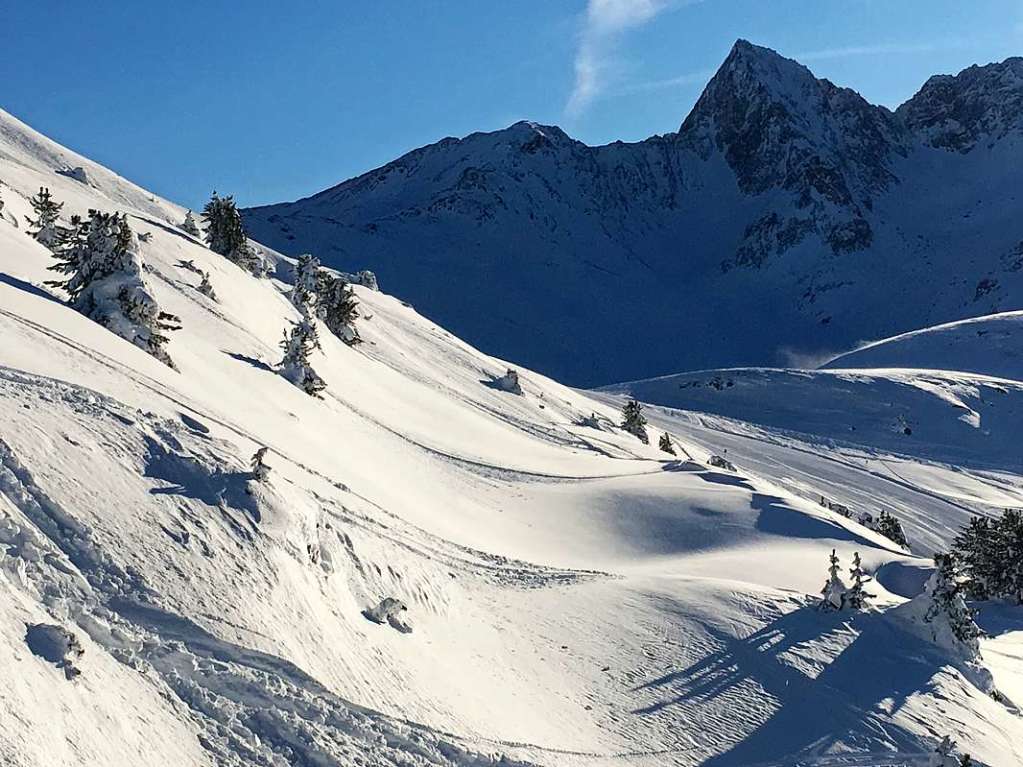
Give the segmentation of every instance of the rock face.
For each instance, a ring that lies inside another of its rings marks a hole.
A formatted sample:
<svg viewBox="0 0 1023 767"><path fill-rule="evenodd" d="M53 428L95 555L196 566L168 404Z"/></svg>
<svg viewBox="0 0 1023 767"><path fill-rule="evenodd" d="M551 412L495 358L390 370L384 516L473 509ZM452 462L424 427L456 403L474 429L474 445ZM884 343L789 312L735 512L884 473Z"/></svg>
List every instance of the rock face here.
<svg viewBox="0 0 1023 767"><path fill-rule="evenodd" d="M893 161L907 153L908 134L889 110L871 105L855 92L815 78L809 70L796 62L771 54L744 41L738 42L679 130L680 139L707 160L716 151L724 156L742 192L756 196L778 188L791 194L796 205L786 218L773 209L749 224L734 257L724 266L759 266L773 253L781 253L814 233L836 254L863 249L872 243L872 229L867 216L874 196L887 190L898 180L892 168Z"/></svg>
<svg viewBox="0 0 1023 767"><path fill-rule="evenodd" d="M983 140L1000 140L1013 130L1019 130L1023 108L1023 57L1013 57L1001 63L970 67L956 76L938 75L931 77L914 97L899 108L896 114L905 121L907 127L931 146L966 153Z"/></svg>
<svg viewBox="0 0 1023 767"><path fill-rule="evenodd" d="M743 364L773 364L846 349L861 340L1015 306L1023 274L1012 255L1023 237L1019 214L1023 159L1023 58L966 70L957 76L936 76L894 114L769 50L739 40L677 132L636 143L588 147L556 128L523 121L501 131L443 140L302 201L245 210L246 225L256 238L291 255L309 251L340 270L368 266L395 292L475 344L581 386L691 369Z"/></svg>

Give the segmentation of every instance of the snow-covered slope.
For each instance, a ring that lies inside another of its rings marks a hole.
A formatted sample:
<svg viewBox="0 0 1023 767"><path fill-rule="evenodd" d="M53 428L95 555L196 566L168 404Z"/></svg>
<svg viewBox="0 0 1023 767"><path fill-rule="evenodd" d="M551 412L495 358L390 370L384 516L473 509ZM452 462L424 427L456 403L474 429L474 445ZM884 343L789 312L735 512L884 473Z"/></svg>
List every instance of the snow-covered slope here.
<svg viewBox="0 0 1023 767"><path fill-rule="evenodd" d="M1023 160L1023 58L932 78L894 114L768 50L739 40L678 132L635 143L587 147L555 127L522 122L500 131L443 140L306 199L247 210L245 220L256 237L287 254L310 252L345 270L365 266L378 272L382 284L470 342L574 384L588 386L700 368L789 363L847 350L863 339L1020 307L1023 247L1019 218Z"/></svg>
<svg viewBox="0 0 1023 767"><path fill-rule="evenodd" d="M968 372L1020 381L1023 377L1023 312L1005 312L921 329L864 345L851 352L837 356L825 364L823 368L898 368L943 369Z"/></svg>
<svg viewBox="0 0 1023 767"><path fill-rule="evenodd" d="M832 547L847 561L855 550L890 589L876 587L881 608L901 604L924 561L817 502L816 495L853 493L863 505L901 504L917 554L946 542L973 501L949 501L926 489L936 464L910 452L898 469L920 475L898 484L838 446L813 450L818 463L794 468L769 461L798 447L750 424L664 412L681 453L676 460L615 427L617 408L521 368L521 396L492 385L508 364L482 354L389 295L358 287L363 345L351 349L321 328L322 349L311 360L328 385L322 400L309 397L274 372L282 330L298 317L280 281L255 279L176 228L184 212L41 137L0 111L0 430L0 760L19 767L62 765L486 765L490 764L599 765L920 764L936 738L948 733L988 766L1020 763L1023 728L1017 716L971 684L956 658L917 639L889 611L825 615L810 608ZM52 256L24 233L29 196L44 184L65 204L64 216L94 208L125 211L134 230L152 235L140 244L148 281L162 308L182 318L167 347L178 372L68 308L45 284ZM74 680L26 644L26 625L43 623L69 629L85 649ZM1001 689L1013 696L1019 641L1009 618L984 646ZM369 621L362 613L388 596L403 601L411 634ZM963 478L963 495L984 480L1015 499L1020 482L1002 466ZM255 482L248 459L266 445L270 479ZM199 293L190 263L209 274L220 302ZM708 455L728 447L739 472L710 468ZM945 424L926 437L936 445L959 427ZM84 166L89 185L56 171ZM964 458L980 461L979 446L966 442ZM954 390L965 406L981 411L968 392Z"/></svg>

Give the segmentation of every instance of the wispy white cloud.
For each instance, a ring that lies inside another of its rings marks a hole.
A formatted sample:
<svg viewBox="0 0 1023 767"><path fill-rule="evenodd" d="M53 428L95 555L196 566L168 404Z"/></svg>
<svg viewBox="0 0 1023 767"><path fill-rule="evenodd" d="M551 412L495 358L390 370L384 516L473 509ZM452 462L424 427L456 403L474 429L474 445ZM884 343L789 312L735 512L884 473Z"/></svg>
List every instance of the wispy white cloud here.
<svg viewBox="0 0 1023 767"><path fill-rule="evenodd" d="M565 114L570 117L578 117L606 87L615 49L624 33L647 23L672 4L672 0L588 0L574 63L575 76L573 88L565 107Z"/></svg>
<svg viewBox="0 0 1023 767"><path fill-rule="evenodd" d="M922 43L895 43L837 47L803 52L794 54L792 58L802 62L862 56L923 53L945 50L963 46L961 42L953 41L937 41Z"/></svg>
<svg viewBox="0 0 1023 767"><path fill-rule="evenodd" d="M704 69L683 74L669 78L639 82L630 83L617 90L618 94L630 94L674 89L693 84L706 84L715 73L714 69Z"/></svg>

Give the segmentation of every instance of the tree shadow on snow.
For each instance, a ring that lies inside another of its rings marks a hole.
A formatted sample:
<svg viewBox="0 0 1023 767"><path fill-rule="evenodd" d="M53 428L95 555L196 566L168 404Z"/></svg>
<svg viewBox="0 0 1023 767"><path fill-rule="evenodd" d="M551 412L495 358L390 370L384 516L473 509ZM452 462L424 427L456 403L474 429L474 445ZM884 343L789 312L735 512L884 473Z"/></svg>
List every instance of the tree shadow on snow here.
<svg viewBox="0 0 1023 767"><path fill-rule="evenodd" d="M244 362L257 369L267 372L275 372L272 367L265 362L261 360L238 353L221 350L230 357L238 361Z"/></svg>
<svg viewBox="0 0 1023 767"><path fill-rule="evenodd" d="M64 303L59 298L40 287L15 277L6 273L0 272L0 283L2 283L31 294L57 303L63 305Z"/></svg>
<svg viewBox="0 0 1023 767"><path fill-rule="evenodd" d="M155 219L135 213L131 215L137 219L150 225L157 227L166 232L173 235L178 236L190 242L199 244L205 247L205 243L201 240L173 226Z"/></svg>
<svg viewBox="0 0 1023 767"><path fill-rule="evenodd" d="M169 486L149 489L152 495L176 495L197 500L209 506L221 508L229 507L243 511L256 523L260 521L261 515L255 499L249 491L249 483L255 478L251 471L230 472L208 467L191 456L171 452L159 442L147 437L147 452L144 476L165 481ZM249 532L236 529L247 537L252 537ZM229 518L229 522L236 527L236 522Z"/></svg>
<svg viewBox="0 0 1023 767"><path fill-rule="evenodd" d="M709 483L742 488L743 489L754 490L753 486L746 478L733 474L721 472L709 471L706 470L698 474L701 479Z"/></svg>
<svg viewBox="0 0 1023 767"><path fill-rule="evenodd" d="M662 699L632 712L638 715L652 715L675 706L719 706L727 710L731 700L743 697L752 688L761 687L780 707L766 721L730 749L702 762L703 767L737 767L816 753L835 743L872 745L864 742L864 735L871 735L903 752L916 753L923 749L918 737L872 718L871 714L898 710L911 695L927 691L935 674L950 663L934 647L905 632L879 613L825 614L807 606L787 614L743 640L708 627L724 648L683 669L646 682L634 691L655 690L664 694ZM801 654L813 658L815 643L834 645L849 641L815 679L791 665ZM787 663L782 655L791 653Z"/></svg>
<svg viewBox="0 0 1023 767"><path fill-rule="evenodd" d="M985 602L974 605L978 608L976 623L991 637L996 637L1000 635L1015 632L1023 632L1023 609L1018 605L1002 602Z"/></svg>
<svg viewBox="0 0 1023 767"><path fill-rule="evenodd" d="M750 507L759 512L756 524L757 531L791 538L828 539L846 540L870 548L877 548L877 544L834 522L817 517L789 506L782 498L762 493L754 492Z"/></svg>

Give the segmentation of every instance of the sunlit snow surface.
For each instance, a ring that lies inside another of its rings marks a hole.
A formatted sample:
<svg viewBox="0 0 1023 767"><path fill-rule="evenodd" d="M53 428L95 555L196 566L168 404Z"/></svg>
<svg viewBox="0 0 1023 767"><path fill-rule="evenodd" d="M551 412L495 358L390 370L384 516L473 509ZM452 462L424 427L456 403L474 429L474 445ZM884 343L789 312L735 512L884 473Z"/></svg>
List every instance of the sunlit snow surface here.
<svg viewBox="0 0 1023 767"><path fill-rule="evenodd" d="M386 294L360 289L362 346L350 349L324 330L312 363L328 385L323 401L309 397L274 373L283 330L298 317L281 282L251 278L176 228L185 212L0 115L0 489L0 763L19 767L237 765L567 765L921 764L936 739L949 732L980 761L1001 767L1023 760L1023 723L967 682L949 657L915 639L885 612L823 615L807 607L824 581L828 552L835 547L846 565L856 550L890 590L872 583L882 609L910 595L926 560L973 512L1023 504L1016 434L1020 384L979 374L893 371L737 372L734 386L688 397L666 382L631 387L649 406L651 447L614 427L622 393L583 394L520 368L521 396L491 385L511 364L479 353ZM168 347L179 373L64 306L48 287L50 255L24 233L29 198L43 184L72 212L124 210L136 232L153 234L140 248L160 307L183 318ZM993 637L983 647L999 685L1020 700L1020 614L1007 608L983 616ZM56 624L74 631L85 651L74 680L25 644L27 624ZM891 509L905 522L912 555L819 505L821 495L860 510ZM362 616L388 596L404 602L410 634ZM248 460L266 445L269 481L253 483ZM187 260L209 274L220 303L201 295ZM661 428L675 436L677 460L655 448ZM738 472L707 468L708 456L726 452ZM89 185L55 171L84 166ZM892 429L900 414L913 426L911 438Z"/></svg>

